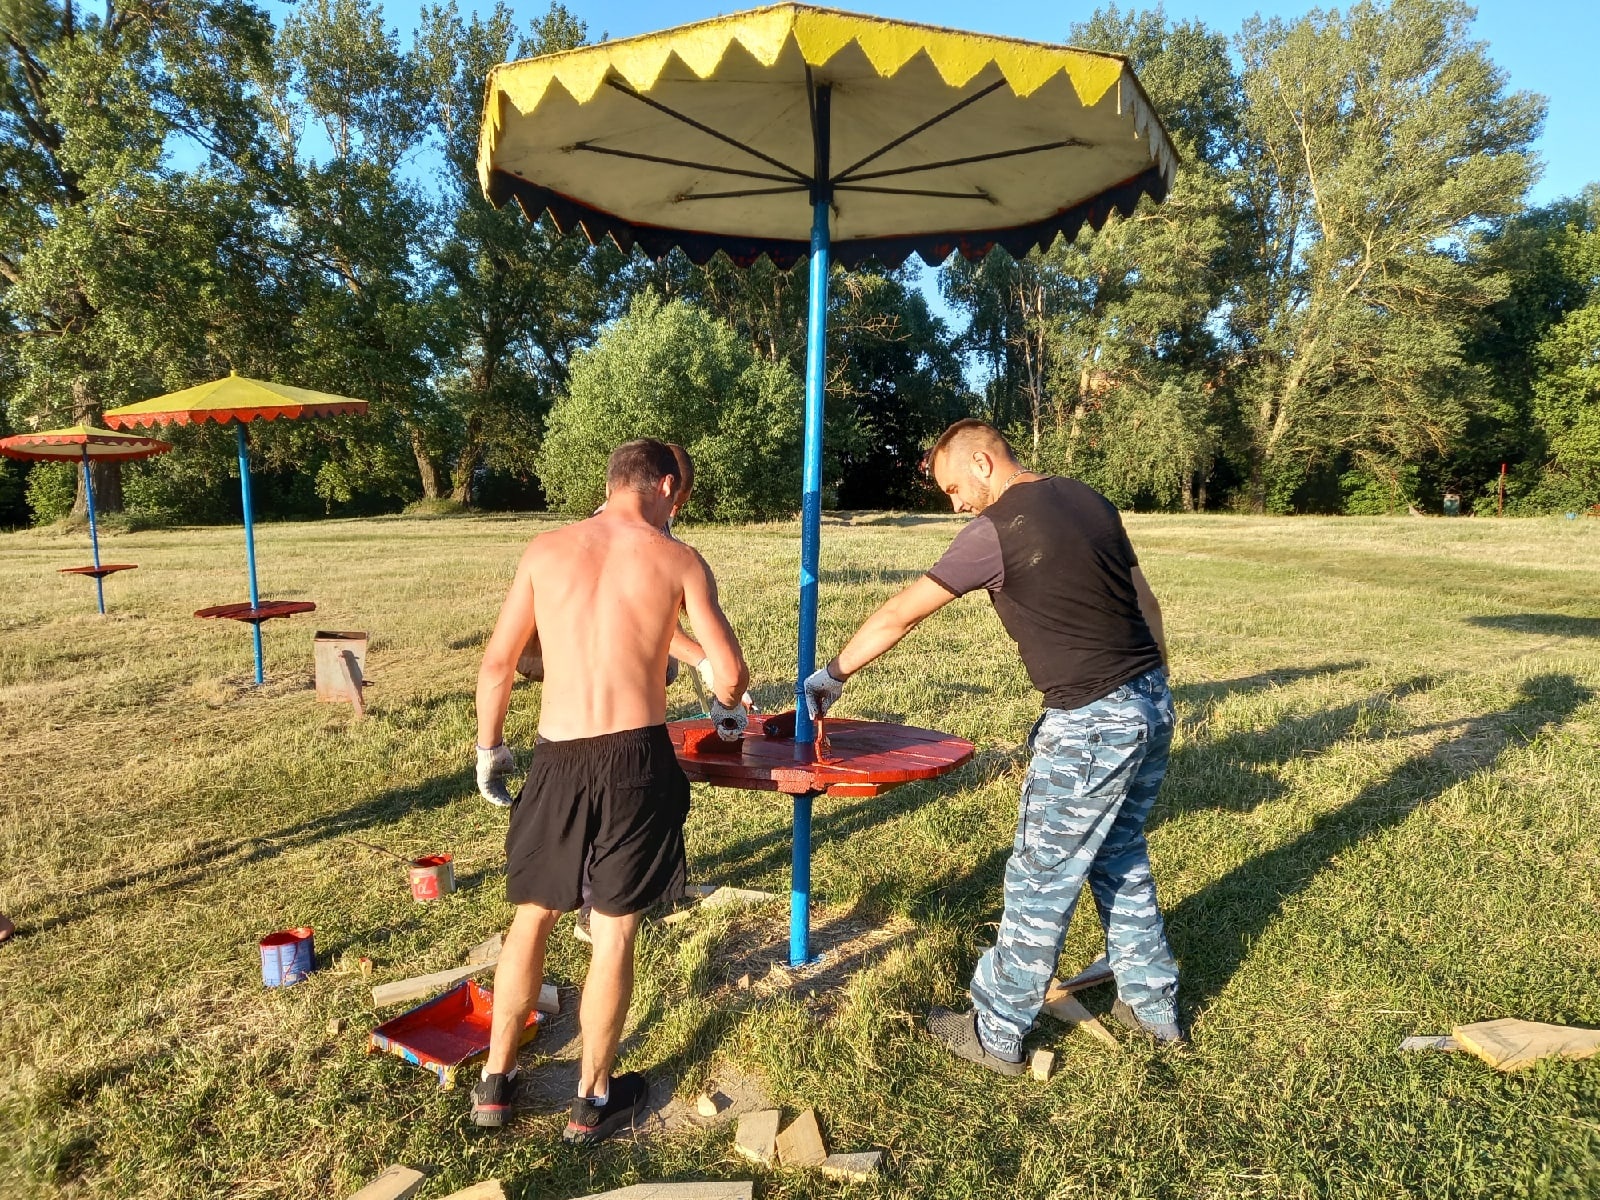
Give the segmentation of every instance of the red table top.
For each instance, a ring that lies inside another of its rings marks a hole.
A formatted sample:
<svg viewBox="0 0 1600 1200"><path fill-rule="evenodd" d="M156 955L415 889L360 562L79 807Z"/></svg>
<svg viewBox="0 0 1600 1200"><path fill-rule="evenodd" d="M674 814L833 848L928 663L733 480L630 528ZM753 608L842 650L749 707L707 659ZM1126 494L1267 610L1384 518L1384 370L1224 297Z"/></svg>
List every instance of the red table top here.
<svg viewBox="0 0 1600 1200"><path fill-rule="evenodd" d="M126 570L137 569L136 564L103 564L99 567L91 566L71 567L58 569L60 573L71 573L94 577L102 577L117 572Z"/></svg>
<svg viewBox="0 0 1600 1200"><path fill-rule="evenodd" d="M252 622L291 616L296 614L315 611L316 604L305 601L267 601L254 608L247 602L242 602L215 606L196 611L193 615L198 618L221 618Z"/></svg>
<svg viewBox="0 0 1600 1200"><path fill-rule="evenodd" d="M904 783L941 776L969 761L975 752L972 742L933 730L890 723L829 717L824 724L830 747L826 759L818 761L814 746L784 738L768 738L762 733L760 717L754 717L737 753L686 753L683 748L685 732L711 728L707 718L670 722L668 727L679 762L691 781L747 790L770 790L790 794L821 791L831 796L875 796Z"/></svg>

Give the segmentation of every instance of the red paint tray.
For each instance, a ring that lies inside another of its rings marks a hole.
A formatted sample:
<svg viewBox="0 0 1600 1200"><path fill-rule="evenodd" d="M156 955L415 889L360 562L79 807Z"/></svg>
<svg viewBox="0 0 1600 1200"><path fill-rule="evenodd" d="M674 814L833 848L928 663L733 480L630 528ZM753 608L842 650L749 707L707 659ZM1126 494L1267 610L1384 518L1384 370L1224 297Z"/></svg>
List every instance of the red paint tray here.
<svg viewBox="0 0 1600 1200"><path fill-rule="evenodd" d="M457 1070L486 1056L489 1049L493 993L468 979L448 991L378 1026L370 1033L368 1052L387 1052L436 1074L442 1088L454 1087ZM518 1044L525 1044L536 1035L541 1013L531 1013Z"/></svg>

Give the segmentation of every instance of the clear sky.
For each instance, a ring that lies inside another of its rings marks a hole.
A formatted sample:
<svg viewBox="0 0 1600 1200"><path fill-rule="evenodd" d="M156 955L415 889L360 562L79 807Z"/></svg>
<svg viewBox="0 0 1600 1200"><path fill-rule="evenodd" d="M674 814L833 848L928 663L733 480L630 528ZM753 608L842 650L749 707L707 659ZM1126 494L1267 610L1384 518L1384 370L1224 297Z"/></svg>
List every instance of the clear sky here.
<svg viewBox="0 0 1600 1200"><path fill-rule="evenodd" d="M1600 180L1596 125L1600 115L1600 0L1481 0L1475 26L1476 36L1489 44L1492 61L1509 73L1511 87L1543 93L1549 104L1544 133L1535 145L1545 163L1544 175L1531 194L1534 204L1577 193L1587 183ZM1046 41L1064 41L1070 25L1091 15L1100 4L1084 2L1064 4L1041 0L1004 0L983 4L936 0L872 0L870 5L836 1L833 6L889 17ZM625 37L757 6L759 0L717 5L702 0L564 0L570 11L587 23L591 36ZM1255 13L1291 19L1314 7L1305 3L1262 3L1251 0L1172 0L1164 6L1172 20L1199 19L1214 29L1233 36L1247 17ZM384 14L407 42L416 20L417 0L384 0ZM530 18L546 10L547 0L509 0L519 17ZM456 0L464 11L491 6L474 0ZM1122 8L1152 7L1124 2Z"/></svg>

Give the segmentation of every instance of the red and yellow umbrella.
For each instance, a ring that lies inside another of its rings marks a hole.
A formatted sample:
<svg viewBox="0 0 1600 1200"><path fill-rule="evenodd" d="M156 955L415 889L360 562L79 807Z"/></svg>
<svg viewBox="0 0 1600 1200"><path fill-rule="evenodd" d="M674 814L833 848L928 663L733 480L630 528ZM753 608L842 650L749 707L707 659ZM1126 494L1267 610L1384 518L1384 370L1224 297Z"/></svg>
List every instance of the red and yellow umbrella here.
<svg viewBox="0 0 1600 1200"><path fill-rule="evenodd" d="M104 413L108 424L120 429L166 424L184 425L204 423L233 424L236 432L249 577L249 604L224 605L202 610L195 615L225 617L249 622L253 629L256 684L265 682L260 621L315 609L309 602L280 602L263 606L259 599L253 533L253 510L245 423L256 420L283 420L366 413L367 401L234 375L226 377Z"/></svg>
<svg viewBox="0 0 1600 1200"><path fill-rule="evenodd" d="M14 435L0 439L0 453L15 459L82 462L93 562L91 567L62 568L63 572L91 576L96 579L98 608L101 614L105 613L103 583L104 575L135 568L136 564L101 564L99 553L91 467L91 460L124 461L150 457L172 450L171 444L147 436L81 425L66 428Z"/></svg>

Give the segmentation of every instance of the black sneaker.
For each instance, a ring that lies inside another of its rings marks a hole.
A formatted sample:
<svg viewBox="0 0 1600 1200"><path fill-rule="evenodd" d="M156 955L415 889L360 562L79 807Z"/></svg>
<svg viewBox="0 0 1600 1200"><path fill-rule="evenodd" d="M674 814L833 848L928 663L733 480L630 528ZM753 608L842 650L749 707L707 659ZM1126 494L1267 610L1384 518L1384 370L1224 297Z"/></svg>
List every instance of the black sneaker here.
<svg viewBox="0 0 1600 1200"><path fill-rule="evenodd" d="M513 1107L512 1101L515 1088L515 1077L504 1074L492 1074L482 1079L473 1087L471 1097L471 1115L475 1124L481 1127L500 1128L509 1123Z"/></svg>
<svg viewBox="0 0 1600 1200"><path fill-rule="evenodd" d="M1144 1037L1159 1047L1183 1049L1188 1047L1189 1039L1177 1024L1148 1022L1138 1016L1131 1007L1119 998L1114 1002L1111 1012L1112 1018L1129 1030Z"/></svg>
<svg viewBox="0 0 1600 1200"><path fill-rule="evenodd" d="M935 1007L930 1010L926 1028L943 1046L958 1057L976 1063L1000 1074L1011 1076L1021 1076L1027 1069L1021 1060L1013 1062L994 1055L983 1046L977 1028L975 1011L960 1013L940 1007Z"/></svg>
<svg viewBox="0 0 1600 1200"><path fill-rule="evenodd" d="M600 1141L625 1127L631 1130L635 1118L644 1106L649 1094L648 1084L640 1073L629 1072L611 1077L607 1101L604 1105L597 1105L590 1098L575 1099L562 1140L569 1143L592 1144Z"/></svg>

